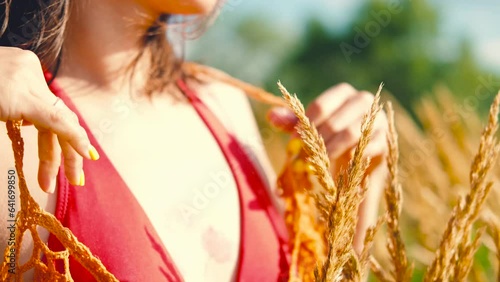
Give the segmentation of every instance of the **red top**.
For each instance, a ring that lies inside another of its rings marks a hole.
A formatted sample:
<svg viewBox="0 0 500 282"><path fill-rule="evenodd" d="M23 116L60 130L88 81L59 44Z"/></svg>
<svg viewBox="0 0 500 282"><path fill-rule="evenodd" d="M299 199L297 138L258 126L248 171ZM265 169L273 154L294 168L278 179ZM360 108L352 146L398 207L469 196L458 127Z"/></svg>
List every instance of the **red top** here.
<svg viewBox="0 0 500 282"><path fill-rule="evenodd" d="M55 216L66 227L99 258L109 271L114 274L119 281L184 281L144 211L97 142L79 112L71 101L58 86L52 83L51 88L52 92L63 100L68 107L78 115L81 124L86 130L92 143L102 155L99 161L84 160L86 180L85 189L72 187L65 178L62 165L58 177L58 190ZM230 134L196 95L184 82L179 81L178 86L183 91L218 143L231 169L238 188L240 201L241 233L239 263L237 271L237 281L288 281L289 256L287 249L287 236L284 222L272 204L264 184L255 166L235 137ZM71 274L75 281L96 281L77 261L70 257ZM54 235L50 235L48 243L51 249L57 251L64 249Z"/></svg>

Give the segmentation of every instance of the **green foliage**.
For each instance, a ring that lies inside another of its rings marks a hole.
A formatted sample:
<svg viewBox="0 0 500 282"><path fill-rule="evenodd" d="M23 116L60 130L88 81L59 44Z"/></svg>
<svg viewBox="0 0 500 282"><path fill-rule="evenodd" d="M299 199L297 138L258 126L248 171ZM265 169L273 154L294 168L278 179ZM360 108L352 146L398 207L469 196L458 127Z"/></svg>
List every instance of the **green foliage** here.
<svg viewBox="0 0 500 282"><path fill-rule="evenodd" d="M481 245L478 249L474 257L474 264L475 264L474 268L477 268L482 270L483 275L487 275L487 277L495 277L495 268L492 264L489 257L490 255L494 255L485 245Z"/></svg>
<svg viewBox="0 0 500 282"><path fill-rule="evenodd" d="M346 81L358 88L373 91L382 80L389 91L393 93L404 106L411 111L412 103L426 93L430 92L437 83L444 83L454 94L464 98L475 94L480 84L480 78L486 79L492 75L481 70L473 56L469 42L464 39L454 55L452 50L438 51L438 16L434 8L424 1L392 1L370 0L365 4L352 24L345 33L332 33L324 24L313 18L309 20L300 46L291 53L268 78L265 84L267 89L274 90L276 81L280 79L290 89L300 94L301 99L306 103L331 86ZM481 99L479 109L486 109L489 99ZM490 98L497 92L488 90ZM498 77L489 79L498 82Z"/></svg>

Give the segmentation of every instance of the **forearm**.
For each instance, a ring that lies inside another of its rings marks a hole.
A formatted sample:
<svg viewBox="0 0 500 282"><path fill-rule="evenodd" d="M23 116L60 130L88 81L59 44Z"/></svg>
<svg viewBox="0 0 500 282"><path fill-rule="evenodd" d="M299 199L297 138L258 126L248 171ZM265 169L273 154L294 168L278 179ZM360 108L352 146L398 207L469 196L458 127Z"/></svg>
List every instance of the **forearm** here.
<svg viewBox="0 0 500 282"><path fill-rule="evenodd" d="M365 198L360 207L358 213L358 220L354 242L354 247L357 253L361 253L367 228L374 226L377 220L380 206L381 197L386 184L387 171L386 162L384 161L376 166L367 177L365 181L368 181L368 189Z"/></svg>

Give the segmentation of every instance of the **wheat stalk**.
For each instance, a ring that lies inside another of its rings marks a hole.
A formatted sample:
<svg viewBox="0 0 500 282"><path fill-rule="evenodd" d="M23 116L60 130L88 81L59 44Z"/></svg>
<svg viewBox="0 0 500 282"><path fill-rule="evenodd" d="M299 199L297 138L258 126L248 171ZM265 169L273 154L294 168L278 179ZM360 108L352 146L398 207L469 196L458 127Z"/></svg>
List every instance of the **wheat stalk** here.
<svg viewBox="0 0 500 282"><path fill-rule="evenodd" d="M389 129L389 133L387 137L388 150L388 154L386 158L389 174L384 195L387 209L388 218L387 222L388 228L387 248L391 257L394 268L392 274L395 281L401 282L410 281L412 274L412 266L409 265L404 243L401 237L400 226L400 217L402 206L402 198L401 185L398 179L398 163L399 159L398 136L395 127L393 105L389 102L387 104L387 113Z"/></svg>
<svg viewBox="0 0 500 282"><path fill-rule="evenodd" d="M496 269L497 277L497 281L500 281L500 221L496 215L492 213L490 211L486 217L485 221L488 227L488 232L493 242L495 253L496 251L496 255L497 271Z"/></svg>
<svg viewBox="0 0 500 282"><path fill-rule="evenodd" d="M457 204L453 210L452 216L448 222L435 258L428 269L424 281L447 281L452 275L454 268L452 264L455 260L454 255L463 240L468 240L471 226L477 218L480 209L486 198L492 186L492 182L486 183L486 176L495 162L500 148L494 135L498 127L498 117L500 102L500 92L496 97L490 109L488 124L483 131L478 151L471 166L470 177L470 182L471 190L465 199Z"/></svg>
<svg viewBox="0 0 500 282"><path fill-rule="evenodd" d="M361 276L360 264L352 246L357 220L357 214L358 208L366 192L366 185L361 185L370 161L363 157L363 153L371 137L374 121L380 109L379 101L382 84L379 88L369 112L364 116L361 128L362 135L357 145L353 156L345 173L341 173L337 187L334 183L331 173L330 161L323 140L306 116L304 108L296 96L290 94L282 84L278 83L280 89L289 106L298 118L297 130L304 143L304 148L308 156L308 161L313 165L315 173L323 189L317 198L319 208L326 221L328 231L326 235L329 246L326 260L320 269L315 270L317 281L338 281L345 278L357 281Z"/></svg>
<svg viewBox="0 0 500 282"><path fill-rule="evenodd" d="M457 248L457 252L456 252L453 260L454 264L453 275L452 273L450 281L465 281L473 265L474 260L474 256L480 244L480 240L485 232L485 228L478 229L478 231L473 241L469 242L468 237L465 237L468 239L462 241Z"/></svg>
<svg viewBox="0 0 500 282"><path fill-rule="evenodd" d="M366 266L370 266L370 255L371 251L375 238L375 236L382 226L384 224L387 222L387 214L383 214L385 215L379 217L375 225L368 228L366 232L363 244L363 249L359 257L360 264L363 266L362 271L363 271L362 276L362 277L366 277L366 273L365 272Z"/></svg>
<svg viewBox="0 0 500 282"><path fill-rule="evenodd" d="M339 177L336 194L331 195L328 190L322 192L317 199L325 198L329 208L324 210L326 219L327 229L326 235L328 243L328 252L326 260L315 272L316 277L316 281L339 281L345 279L353 281L359 281L361 276L361 267L357 256L352 246L357 220L357 214L359 206L366 192L366 183L362 184L363 179L369 164L369 160L363 157L363 153L371 137L374 123L376 117L381 108L379 104L382 85L380 86L369 112L364 115L361 128L361 137L355 149L353 158L350 160L347 171L341 173ZM300 121L304 120L306 126L298 127L299 134L305 139L315 135L310 133L310 127L301 107L295 107L296 114ZM287 94L286 89L282 88L284 93L285 98L292 106L298 102L297 98ZM317 158L315 148L308 152L311 162ZM321 208L325 207L325 203L320 201L318 204ZM326 156L325 150L321 149Z"/></svg>
<svg viewBox="0 0 500 282"><path fill-rule="evenodd" d="M330 161L323 138L319 134L315 126L310 122L305 113L304 107L295 94L293 97L279 81L278 83L279 88L288 106L294 113L298 119L298 122L296 128L304 144L303 147L307 155L307 161L313 166L315 175L316 175L321 186L324 190L325 198L316 198L320 204L320 211L325 218L326 218L328 210L336 198L337 189L331 174L331 165Z"/></svg>

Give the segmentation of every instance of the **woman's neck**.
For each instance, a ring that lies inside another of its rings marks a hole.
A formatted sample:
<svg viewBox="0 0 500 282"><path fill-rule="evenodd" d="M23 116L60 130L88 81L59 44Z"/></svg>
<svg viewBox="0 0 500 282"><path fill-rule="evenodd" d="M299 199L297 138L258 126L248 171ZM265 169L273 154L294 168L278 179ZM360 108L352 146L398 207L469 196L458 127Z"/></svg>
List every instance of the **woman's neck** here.
<svg viewBox="0 0 500 282"><path fill-rule="evenodd" d="M59 77L68 78L74 83L81 84L80 86L72 85L77 88L88 87L105 91L122 92L131 86L129 73L125 71L142 50L141 41L148 28L154 21L156 17L132 1L124 0L88 0L86 1L74 1L67 27L67 34L63 48L63 55L59 73ZM144 85L148 66L148 60L140 60L136 66L134 74L134 85Z"/></svg>

